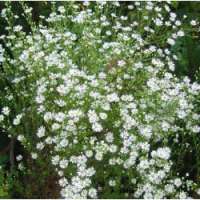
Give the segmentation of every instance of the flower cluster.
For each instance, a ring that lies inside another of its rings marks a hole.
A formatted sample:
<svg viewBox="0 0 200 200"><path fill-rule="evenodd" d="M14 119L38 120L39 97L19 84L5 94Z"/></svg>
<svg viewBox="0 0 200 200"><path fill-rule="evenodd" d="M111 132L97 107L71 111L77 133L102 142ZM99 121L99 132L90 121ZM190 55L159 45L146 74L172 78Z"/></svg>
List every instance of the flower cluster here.
<svg viewBox="0 0 200 200"><path fill-rule="evenodd" d="M12 34L1 38L7 39L7 44L15 54L14 59L3 55L4 51L0 45L0 60L5 67L4 77L12 77L10 81L11 87L5 87L1 100L6 105L1 109L0 123L8 130L10 134L17 137L34 159L48 159L59 176L59 184L61 188L61 196L65 198L160 198L187 198L199 187L197 182L191 180L187 173L180 174L176 167L175 146L182 142L188 149L193 148L181 139L185 135L194 136L200 131L199 121L200 115L196 112L195 101L200 91L200 86L197 82L191 83L187 77L180 79L173 74L177 57L170 50L171 45L174 45L177 39L185 35L184 27L176 15L170 8L170 3L164 2L135 2L127 7L128 13L126 17L119 13L120 2L100 2L94 3L84 2L83 5L67 3L67 5L58 7L45 21L49 24L48 28L42 24L34 30L32 34L26 34L17 26ZM191 25L195 28L197 23L191 21ZM21 162L23 156L18 156L17 160ZM3 10L2 15L6 15L6 10ZM162 38L162 42L156 42Z"/></svg>

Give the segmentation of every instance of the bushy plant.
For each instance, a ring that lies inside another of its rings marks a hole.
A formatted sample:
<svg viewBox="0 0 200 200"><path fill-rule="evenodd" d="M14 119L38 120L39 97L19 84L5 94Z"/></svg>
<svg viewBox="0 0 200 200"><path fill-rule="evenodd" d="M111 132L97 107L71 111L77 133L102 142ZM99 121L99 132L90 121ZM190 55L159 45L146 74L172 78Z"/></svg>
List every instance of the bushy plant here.
<svg viewBox="0 0 200 200"><path fill-rule="evenodd" d="M52 167L57 176L55 185L59 184L61 197L68 198L183 198L194 197L199 191L199 158L196 153L199 149L199 115L196 107L200 89L200 85L195 82L191 83L188 77L178 78L174 75L176 55L169 50L175 43L177 39L193 32L199 32L195 19L188 25L184 20L180 21L170 8L170 3L162 2L135 2L121 10L119 2L73 3L68 2L61 6L55 8L47 19L40 18L46 22L37 26L31 21L31 8L24 8L33 31L29 34L23 33L23 27L12 23L14 17L8 7L2 11L1 16L9 21L7 29L10 34L0 36L4 43L0 48L0 58L3 68L1 75L1 81L5 86L1 93L0 101L3 106L0 115L1 126L8 131L10 137L17 138L38 165L45 167L43 172L47 178ZM187 168L187 157L194 151L195 172ZM26 165L18 156L19 167L22 171ZM6 53L6 48L11 48L12 58Z"/></svg>

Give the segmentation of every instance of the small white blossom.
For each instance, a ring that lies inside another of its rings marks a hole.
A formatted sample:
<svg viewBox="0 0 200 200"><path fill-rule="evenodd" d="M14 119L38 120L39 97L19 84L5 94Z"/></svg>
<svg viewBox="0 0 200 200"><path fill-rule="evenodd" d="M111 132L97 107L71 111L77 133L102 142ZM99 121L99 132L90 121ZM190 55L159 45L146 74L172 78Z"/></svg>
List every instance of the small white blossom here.
<svg viewBox="0 0 200 200"><path fill-rule="evenodd" d="M13 125L19 125L21 121L22 115L23 114L18 114L13 121Z"/></svg>
<svg viewBox="0 0 200 200"><path fill-rule="evenodd" d="M37 153L31 153L31 157L34 159L37 159L38 157Z"/></svg>
<svg viewBox="0 0 200 200"><path fill-rule="evenodd" d="M46 136L45 135L45 128L46 127L42 126L38 129L37 133L36 133L39 138Z"/></svg>
<svg viewBox="0 0 200 200"><path fill-rule="evenodd" d="M3 107L2 109L2 113L7 116L9 115L10 111L9 107Z"/></svg>
<svg viewBox="0 0 200 200"><path fill-rule="evenodd" d="M16 160L19 161L20 161L24 158L23 157L22 155L18 155L17 157L16 155Z"/></svg>

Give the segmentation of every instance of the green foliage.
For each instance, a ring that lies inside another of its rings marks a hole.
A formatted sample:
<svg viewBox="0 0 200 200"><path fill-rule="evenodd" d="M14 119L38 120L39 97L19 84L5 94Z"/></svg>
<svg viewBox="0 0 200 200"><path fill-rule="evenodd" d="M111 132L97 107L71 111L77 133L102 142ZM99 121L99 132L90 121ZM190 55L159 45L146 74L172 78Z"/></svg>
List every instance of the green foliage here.
<svg viewBox="0 0 200 200"><path fill-rule="evenodd" d="M6 173L7 173L0 164L0 198L10 198L9 187L9 179L10 178L6 177Z"/></svg>
<svg viewBox="0 0 200 200"><path fill-rule="evenodd" d="M193 38L189 36L184 36L184 37L179 39L174 46L173 45L172 51L177 54L178 60L176 63L176 73L178 76L182 76L186 75L190 77L194 82L195 78L195 75L197 71L200 67L200 61L199 57L200 53L200 44L198 40Z"/></svg>

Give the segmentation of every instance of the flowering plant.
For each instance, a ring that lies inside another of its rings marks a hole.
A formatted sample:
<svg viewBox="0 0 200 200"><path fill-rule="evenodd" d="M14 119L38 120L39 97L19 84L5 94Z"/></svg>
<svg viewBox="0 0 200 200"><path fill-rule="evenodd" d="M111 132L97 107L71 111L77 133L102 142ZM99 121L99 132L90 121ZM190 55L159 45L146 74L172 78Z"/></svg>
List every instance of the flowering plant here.
<svg viewBox="0 0 200 200"><path fill-rule="evenodd" d="M102 2L77 4L68 2L54 9L48 17L38 26L31 21L31 9L23 5L32 29L30 34L25 33L22 26L11 24L14 17L8 7L2 11L1 16L9 21L8 34L0 36L6 47L0 46L0 61L3 67L1 78L2 84L6 85L1 94L0 99L2 106L0 120L1 126L8 132L10 137L17 138L34 160L42 165L50 165L58 176L61 197L68 198L187 198L199 192L199 181L193 178L190 170L184 171L184 160L181 156L193 150L199 149L199 120L200 116L197 111L197 105L200 88L199 84L195 82L191 83L188 77L178 78L174 75L176 55L171 52L170 48L180 38L191 31L198 32L198 22L194 20L188 25L184 19L180 21L170 8L170 3L162 2L135 2L127 7L128 11L127 15L123 15L119 2ZM19 168L24 169L22 156L18 156ZM4 47L11 49L13 56L9 56ZM192 145L196 138L196 147Z"/></svg>

